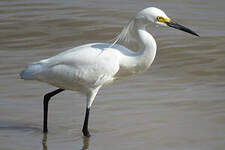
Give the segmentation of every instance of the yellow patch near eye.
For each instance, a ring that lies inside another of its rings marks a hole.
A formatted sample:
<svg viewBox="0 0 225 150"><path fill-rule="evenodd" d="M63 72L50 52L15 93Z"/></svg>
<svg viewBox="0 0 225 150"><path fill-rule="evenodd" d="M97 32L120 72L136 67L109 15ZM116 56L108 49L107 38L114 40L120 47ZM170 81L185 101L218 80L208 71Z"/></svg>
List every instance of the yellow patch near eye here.
<svg viewBox="0 0 225 150"><path fill-rule="evenodd" d="M169 18L164 18L164 22L170 22L172 20Z"/></svg>
<svg viewBox="0 0 225 150"><path fill-rule="evenodd" d="M157 19L157 21L162 22L170 22L172 20L169 18L163 18L165 17L158 16Z"/></svg>

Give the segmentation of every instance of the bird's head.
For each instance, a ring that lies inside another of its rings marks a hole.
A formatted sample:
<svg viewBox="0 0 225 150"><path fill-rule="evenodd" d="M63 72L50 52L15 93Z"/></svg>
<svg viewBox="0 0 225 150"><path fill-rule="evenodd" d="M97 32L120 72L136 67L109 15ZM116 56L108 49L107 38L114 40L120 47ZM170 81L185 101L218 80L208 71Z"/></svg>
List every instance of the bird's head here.
<svg viewBox="0 0 225 150"><path fill-rule="evenodd" d="M153 22L154 23L162 26L166 26L174 28L188 33L192 34L196 36L200 36L199 35L190 29L173 21L161 10L157 8L153 7L149 7L140 11L135 17L136 20L140 21L144 24L149 24L149 22Z"/></svg>

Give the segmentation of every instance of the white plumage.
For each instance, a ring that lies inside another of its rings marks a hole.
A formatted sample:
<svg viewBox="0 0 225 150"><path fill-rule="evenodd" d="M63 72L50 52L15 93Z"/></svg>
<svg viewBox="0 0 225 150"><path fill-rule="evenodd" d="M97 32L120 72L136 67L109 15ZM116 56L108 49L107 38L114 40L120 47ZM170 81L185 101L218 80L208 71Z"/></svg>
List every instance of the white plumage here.
<svg viewBox="0 0 225 150"><path fill-rule="evenodd" d="M146 31L146 26L155 23L164 26L170 26L176 28L178 24L172 22L161 9L150 7L145 9L144 9L135 15L124 28L113 44L103 43L96 43L88 44L73 48L57 55L53 57L36 62L30 65L24 70L22 71L20 75L22 79L33 80L37 80L48 83L61 89L79 91L87 95L87 108L89 109L99 89L104 85L112 82L113 80L139 73L147 70L154 60L156 53L156 43L153 37ZM121 45L117 44L118 41L126 45L135 42L138 49L136 53ZM190 31L185 28L179 29L190 33ZM90 134L88 133L84 133L85 136Z"/></svg>

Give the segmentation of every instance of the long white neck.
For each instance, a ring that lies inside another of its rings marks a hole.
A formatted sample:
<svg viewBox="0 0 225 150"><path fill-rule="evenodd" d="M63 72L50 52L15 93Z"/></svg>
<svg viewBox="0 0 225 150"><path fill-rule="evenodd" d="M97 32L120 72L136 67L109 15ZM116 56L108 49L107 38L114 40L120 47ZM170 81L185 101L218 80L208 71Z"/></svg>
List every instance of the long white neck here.
<svg viewBox="0 0 225 150"><path fill-rule="evenodd" d="M145 26L143 26L138 28L137 29L137 38L139 46L139 49L137 53L136 62L139 68L144 70L145 71L152 63L154 59L156 54L156 50L157 48L156 43L154 39L151 34L150 34L146 31ZM141 69L140 71L142 71Z"/></svg>
<svg viewBox="0 0 225 150"><path fill-rule="evenodd" d="M154 39L151 34L149 34L146 30L145 25L141 25L141 24L137 22L133 22L133 24L132 25L128 27L126 35L131 36L132 36L132 41L136 41L134 42L138 44L138 51L136 52L132 52L132 55L125 55L121 60L121 64L123 70L128 74L133 74L142 72L148 69L148 68L152 63L155 57L157 48L156 43Z"/></svg>

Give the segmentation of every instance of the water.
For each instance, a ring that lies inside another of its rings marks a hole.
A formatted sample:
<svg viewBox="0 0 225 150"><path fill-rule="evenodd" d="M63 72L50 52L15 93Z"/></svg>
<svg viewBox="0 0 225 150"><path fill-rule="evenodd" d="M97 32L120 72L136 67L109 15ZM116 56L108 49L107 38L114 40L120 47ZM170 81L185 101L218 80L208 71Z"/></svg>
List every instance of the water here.
<svg viewBox="0 0 225 150"><path fill-rule="evenodd" d="M133 1L126 0L122 1L116 0L107 1L103 0L88 0L84 1L78 0L45 0L35 1L19 0L0 0L0 7L0 114L0 150L6 150L47 149L62 150L86 149L127 150L133 149L170 150L223 150L225 146L225 53L225 20L224 0L205 1L195 0L178 1L174 0L168 1L164 0L151 2L145 0ZM85 98L74 92L66 91L53 98L50 104L49 121L49 135L43 136L42 132L42 99L44 94L55 89L47 84L31 81L26 82L19 79L18 74L28 63L49 57L77 45L93 42L107 42L114 38L121 30L123 25L138 11L148 6L156 6L165 10L167 14L178 22L185 25L200 34L200 38L178 31L166 28L151 28L158 45L157 57L149 70L143 74L123 80L101 90L97 96L91 111L90 122L90 131L93 136L89 139L83 138L81 131L85 110Z"/></svg>

